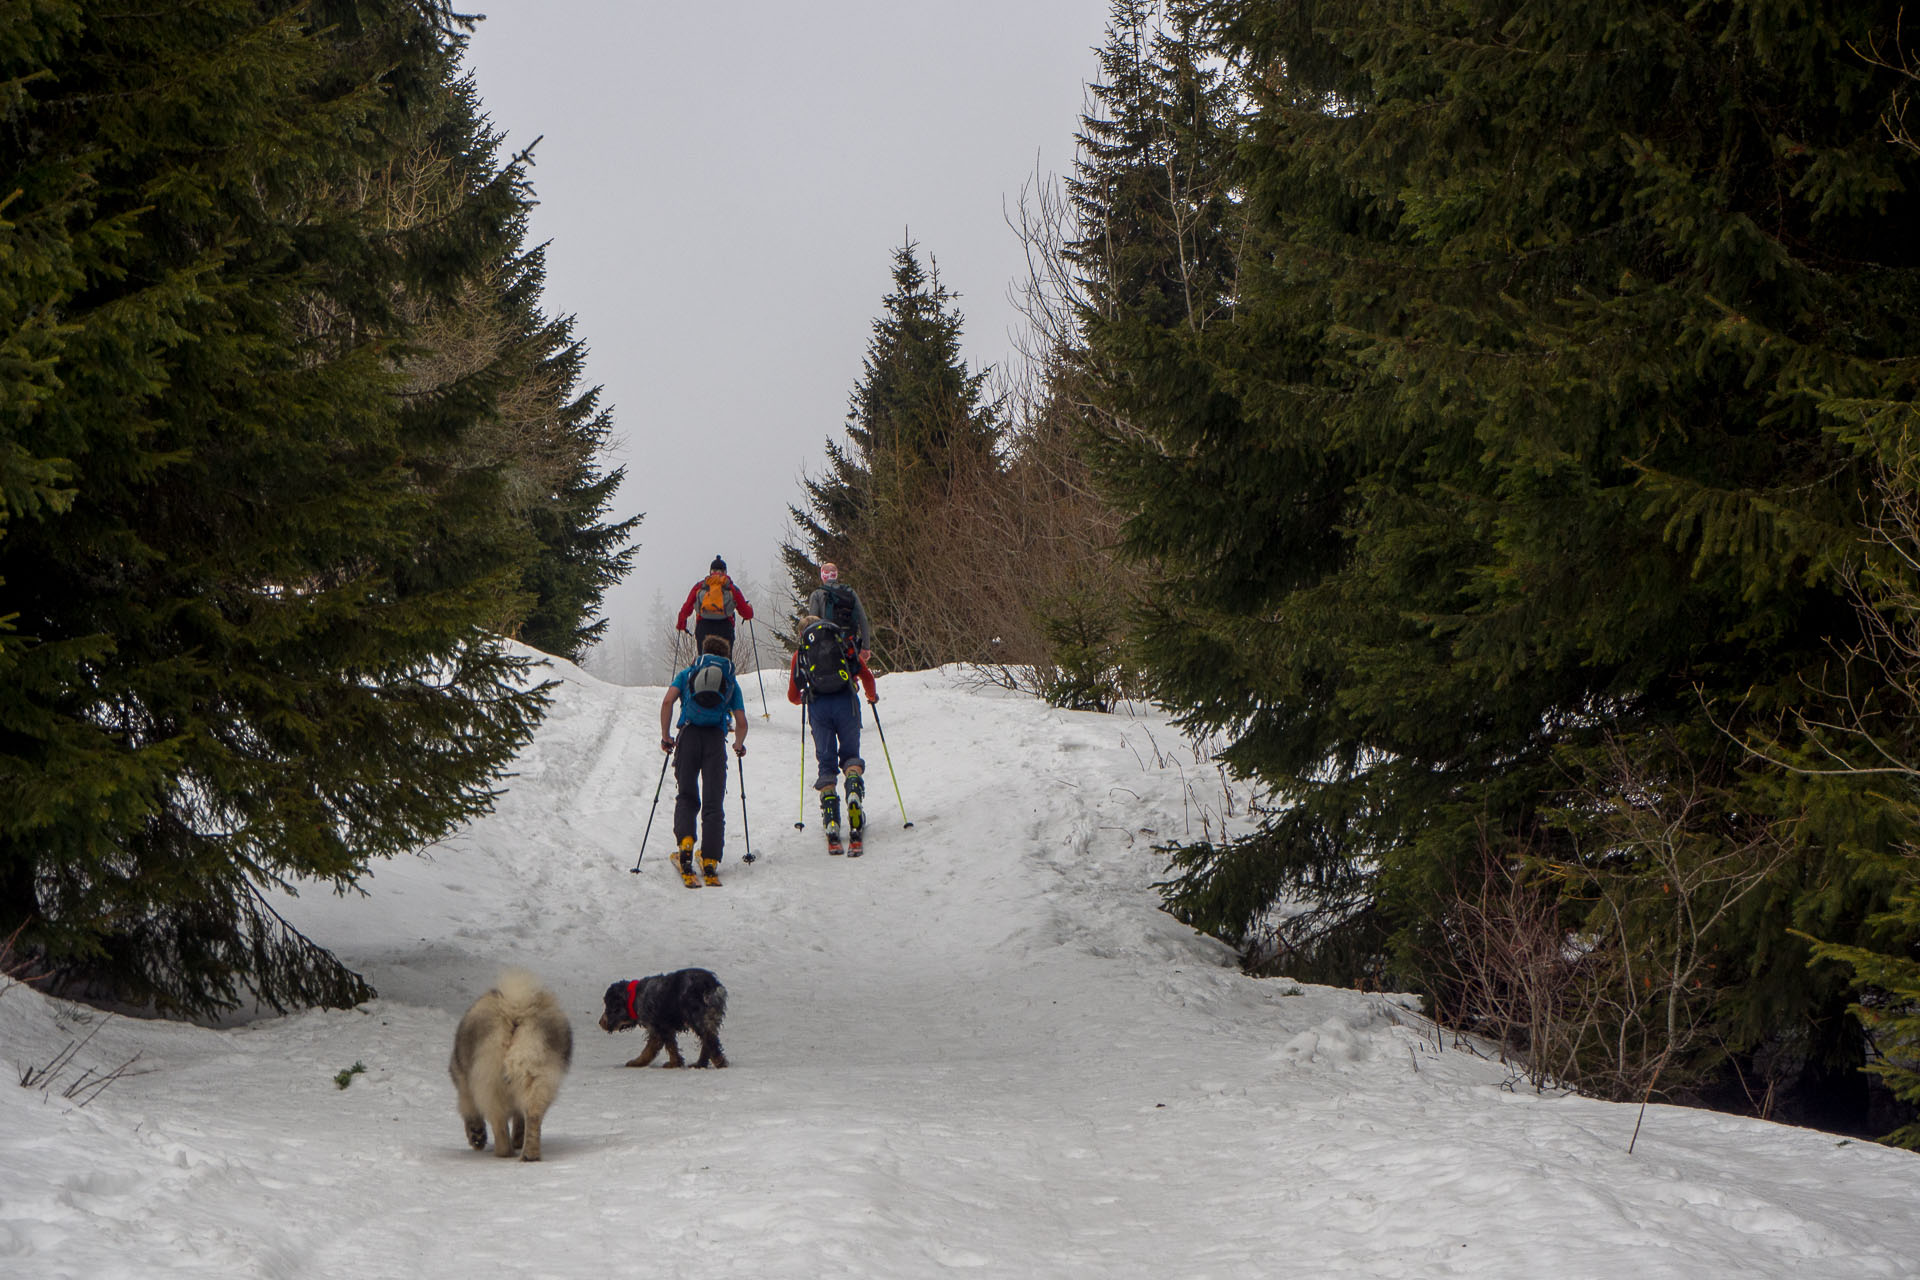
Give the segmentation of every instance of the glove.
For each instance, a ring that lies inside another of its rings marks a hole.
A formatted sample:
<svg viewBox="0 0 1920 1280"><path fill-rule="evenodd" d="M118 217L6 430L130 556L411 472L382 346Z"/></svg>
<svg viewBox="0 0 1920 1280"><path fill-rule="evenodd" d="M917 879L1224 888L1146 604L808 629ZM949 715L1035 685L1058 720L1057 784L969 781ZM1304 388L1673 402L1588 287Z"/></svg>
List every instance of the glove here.
<svg viewBox="0 0 1920 1280"><path fill-rule="evenodd" d="M859 651L860 661L864 664L869 663L871 658L871 650L864 649Z"/></svg>
<svg viewBox="0 0 1920 1280"><path fill-rule="evenodd" d="M733 750L737 757L743 757L746 752L746 748L743 742L737 742L733 744Z"/></svg>
<svg viewBox="0 0 1920 1280"><path fill-rule="evenodd" d="M660 741L661 749L666 753L672 753L675 743L673 738L669 736L663 736Z"/></svg>

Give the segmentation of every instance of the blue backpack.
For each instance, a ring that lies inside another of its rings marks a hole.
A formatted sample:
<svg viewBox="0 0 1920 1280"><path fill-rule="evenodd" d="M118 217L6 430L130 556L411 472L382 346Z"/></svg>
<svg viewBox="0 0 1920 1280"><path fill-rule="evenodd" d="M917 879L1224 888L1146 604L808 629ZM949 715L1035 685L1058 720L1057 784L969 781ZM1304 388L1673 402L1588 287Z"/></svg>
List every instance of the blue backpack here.
<svg viewBox="0 0 1920 1280"><path fill-rule="evenodd" d="M729 659L713 654L700 656L688 670L681 722L699 725L723 725L728 723L736 684L733 665Z"/></svg>

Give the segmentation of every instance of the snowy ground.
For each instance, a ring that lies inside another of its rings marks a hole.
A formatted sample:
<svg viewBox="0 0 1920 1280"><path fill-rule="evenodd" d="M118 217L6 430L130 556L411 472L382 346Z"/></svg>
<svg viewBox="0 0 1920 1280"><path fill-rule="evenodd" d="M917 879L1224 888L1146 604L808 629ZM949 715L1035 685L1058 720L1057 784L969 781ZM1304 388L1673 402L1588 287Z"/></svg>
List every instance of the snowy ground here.
<svg viewBox="0 0 1920 1280"><path fill-rule="evenodd" d="M1218 827L1227 799L1216 776L1158 720L1057 712L1015 694L974 692L939 674L886 677L881 706L912 829L906 831L869 721L873 823L864 860L828 858L813 813L801 833L799 719L775 687L766 721L752 680L746 783L756 864L744 866L738 779L730 792L726 886L689 892L664 867L671 782L640 875L629 874L657 777L657 690L616 688L559 663L556 706L495 814L420 858L381 865L365 899L302 896L289 914L368 976L383 998L356 1011L307 1013L222 1031L104 1017L15 987L0 996L0 1053L14 1079L91 1036L45 1084L0 1089L0 1278L449 1276L910 1277L956 1274L1063 1277L1895 1277L1920 1275L1920 1158L1828 1135L1676 1108L1653 1107L1630 1156L1636 1108L1513 1091L1506 1068L1459 1050L1382 997L1240 977L1226 952L1155 911L1153 841ZM546 1125L544 1163L500 1161L467 1149L444 1068L456 1017L505 962L529 966L556 989L575 1021L575 1066ZM714 968L729 988L728 1071L626 1070L637 1036L606 1037L594 1024L607 983L692 964ZM133 1072L94 1095L63 1096L84 1070L110 1071L138 1053Z"/></svg>

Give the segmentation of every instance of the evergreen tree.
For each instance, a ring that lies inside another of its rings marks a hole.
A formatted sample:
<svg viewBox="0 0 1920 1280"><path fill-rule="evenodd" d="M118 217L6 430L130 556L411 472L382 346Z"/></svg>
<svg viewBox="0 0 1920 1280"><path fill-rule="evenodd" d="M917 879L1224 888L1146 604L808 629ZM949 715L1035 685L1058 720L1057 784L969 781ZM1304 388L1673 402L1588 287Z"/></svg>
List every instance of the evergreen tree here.
<svg viewBox="0 0 1920 1280"><path fill-rule="evenodd" d="M491 409L440 451L440 467L448 477L493 471L499 487L499 545L469 547L483 558L517 560L520 581L491 625L548 652L575 659L606 625L591 619L606 588L625 574L634 550L625 546L640 518L609 525L602 520L623 472L601 473L599 463L610 441L610 414L598 407L599 389L578 390L585 349L573 336L571 318L547 319L540 310L545 278L545 248L524 249L532 198L522 181L506 188L515 204L504 235L484 267L459 286L457 306L428 294L408 295L398 305L412 328L412 349L404 361L409 395L436 395L456 387L479 392ZM471 77L463 77L418 100L391 141L402 158L377 178L391 229L422 228L472 196L499 172L499 136L486 125ZM520 155L509 166L517 173L527 159Z"/></svg>
<svg viewBox="0 0 1920 1280"><path fill-rule="evenodd" d="M1227 51L1260 97L1241 151L1246 239L1232 320L1197 333L1143 306L1104 328L1100 351L1117 368L1099 469L1122 505L1128 551L1164 573L1142 641L1158 691L1194 728L1230 734L1229 763L1274 788L1273 816L1250 840L1183 850L1168 902L1188 920L1251 944L1283 895L1318 901L1277 938L1295 971L1417 982L1455 1008L1430 959L1450 947L1450 902L1486 862L1534 868L1560 887L1568 929L1602 941L1617 936L1593 908L1632 899L1626 918L1655 919L1665 882L1639 835L1640 805L1697 784L1667 853L1703 885L1705 1047L1798 1046L1801 1075L1859 1060L1837 968L1809 965L1789 925L1845 943L1889 888L1860 851L1885 847L1900 826L1863 785L1840 782L1817 801L1741 751L1720 721L1816 703L1833 650L1856 626L1839 581L1873 501L1858 448L1819 411L1817 389L1866 388L1883 360L1914 349L1916 166L1877 135L1890 78L1852 53L1892 33L1893 5L1829 5L1809 17L1731 6L1383 5L1357 0L1294 7L1244 1L1209 5ZM1709 1047L1662 1082L1711 1066Z"/></svg>
<svg viewBox="0 0 1920 1280"><path fill-rule="evenodd" d="M496 316L498 374L507 388L488 436L493 443L487 451L504 470L508 508L525 528L521 584L529 603L516 631L520 639L541 650L577 661L605 630L607 619L594 617L606 590L626 576L636 548L628 545L642 518L604 522L625 468L600 469L611 438L611 412L599 405L600 388L578 389L587 351L573 335L572 318L546 319L538 306L545 279L544 247L518 254L530 200L514 222L516 257L488 277Z"/></svg>
<svg viewBox="0 0 1920 1280"><path fill-rule="evenodd" d="M968 373L960 349L962 321L954 295L939 282L937 268L923 269L911 241L894 253L893 288L874 327L860 381L852 392L845 448L828 441L828 474L807 481L808 509L790 509L803 545L786 544L781 554L801 598L816 586L818 564L833 561L858 588L876 630L876 646L889 666L914 668L953 660L952 640L927 624L956 582L927 572L938 538L939 514L995 474L1000 433L997 405L983 403L986 372Z"/></svg>
<svg viewBox="0 0 1920 1280"><path fill-rule="evenodd" d="M1099 52L1101 79L1087 87L1096 108L1083 116L1077 143L1076 169L1065 185L1076 218L1078 236L1065 246L1066 257L1077 267L1085 306L1096 315L1111 315L1124 306L1136 306L1157 317L1168 318L1168 297L1179 295L1156 234L1164 225L1159 212L1168 139L1152 59L1158 4L1148 0L1112 0L1105 42Z"/></svg>
<svg viewBox="0 0 1920 1280"><path fill-rule="evenodd" d="M420 380L419 311L449 306L514 249L521 173L474 164L472 121L444 108L453 77L451 13L405 0L221 1L120 13L76 1L34 0L0 8L0 217L0 617L7 618L0 685L0 924L65 979L170 1011L208 1015L252 995L274 1006L359 1001L368 988L273 914L260 886L306 876L349 887L372 859L419 846L489 806L492 780L532 731L545 697L481 627L511 617L525 589L499 470L463 447L499 401L498 372ZM416 159L422 119L460 176L433 215L398 227L381 177Z"/></svg>
<svg viewBox="0 0 1920 1280"><path fill-rule="evenodd" d="M1817 797L1837 789L1836 802L1846 804L1862 777L1873 781L1873 796L1899 820L1899 838L1862 850L1861 857L1893 887L1887 910L1866 920L1856 945L1816 942L1817 957L1847 965L1860 992L1854 1011L1867 1029L1872 1050L1867 1065L1908 1108L1908 1119L1883 1140L1920 1150L1920 1004L1920 749L1920 449L1920 346L1909 341L1902 356L1856 361L1851 395L1834 394L1830 386L1808 386L1835 432L1872 462L1880 501L1868 531L1869 550L1853 574L1855 605L1865 638L1843 654L1827 705L1841 713L1823 720L1796 714L1792 734L1754 736L1757 752ZM1893 143L1920 159L1920 144L1909 113L1913 91L1920 85L1920 63L1908 48L1869 43L1864 53L1896 85L1883 117Z"/></svg>
<svg viewBox="0 0 1920 1280"><path fill-rule="evenodd" d="M1099 53L1102 79L1088 87L1097 109L1083 116L1074 173L1065 183L1078 230L1064 252L1078 270L1090 357L1098 368L1102 326L1121 317L1199 328L1223 312L1230 302L1233 267L1229 223L1237 90L1201 33L1203 12L1189 1L1112 0L1106 42Z"/></svg>
<svg viewBox="0 0 1920 1280"><path fill-rule="evenodd" d="M1037 689L1055 704L1105 710L1131 686L1127 648L1134 579L1111 556L1115 520L1084 480L1098 438L1133 434L1123 413L1130 368L1110 355L1139 327L1201 329L1230 315L1235 275L1231 165L1240 95L1228 69L1204 38L1201 9L1186 1L1114 0L1090 110L1083 116L1074 173L1064 182L1066 195L1032 247L1049 273L1031 301L1043 314L1031 317L1049 345L1039 358L1043 385L1011 439L1008 502L1023 511L1047 510L1046 529L1011 511L996 514L995 527L1029 536L1033 543L1007 547L1008 577L1026 587L1001 603L999 631L1010 643L1003 661L1034 672Z"/></svg>

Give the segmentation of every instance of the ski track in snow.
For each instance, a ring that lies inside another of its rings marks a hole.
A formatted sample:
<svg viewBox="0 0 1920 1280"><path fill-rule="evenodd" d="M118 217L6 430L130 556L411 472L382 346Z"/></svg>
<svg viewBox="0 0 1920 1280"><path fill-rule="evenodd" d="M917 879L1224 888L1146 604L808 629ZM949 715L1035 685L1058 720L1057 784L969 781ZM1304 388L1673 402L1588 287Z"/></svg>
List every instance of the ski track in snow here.
<svg viewBox="0 0 1920 1280"><path fill-rule="evenodd" d="M1437 1039L1390 997L1241 977L1228 952L1156 911L1157 843L1196 834L1214 777L1159 719L1058 712L1016 695L968 690L941 672L884 678L882 706L909 831L869 714L868 856L855 862L825 855L795 714L762 720L751 688L746 784L756 864L745 866L738 773L730 777L725 888L686 891L666 869L673 785L664 787L640 875L629 874L660 770L656 689L616 689L554 661L555 706L492 814L420 856L379 865L361 898L312 891L283 905L292 920L370 977L382 998L354 1011L312 1011L221 1030L109 1018L15 988L0 996L0 1054L16 1069L49 1063L66 1043L95 1032L77 1061L107 1071L138 1052L133 1071L83 1107L52 1086L5 1090L0 1138L0 1277L436 1277L474 1273L593 1278L666 1269L682 1277L1120 1276L1909 1277L1920 1275L1920 1159L1834 1136L1671 1107L1650 1108L1634 1154L1625 1154L1638 1109L1511 1089L1508 1069ZM456 1017L504 963L526 964L553 986L575 1022L575 1065L547 1122L542 1164L498 1160L466 1149L444 1066ZM688 965L712 967L729 987L728 1071L626 1070L639 1041L594 1026L607 983ZM358 1061L367 1069L342 1091L332 1076Z"/></svg>

